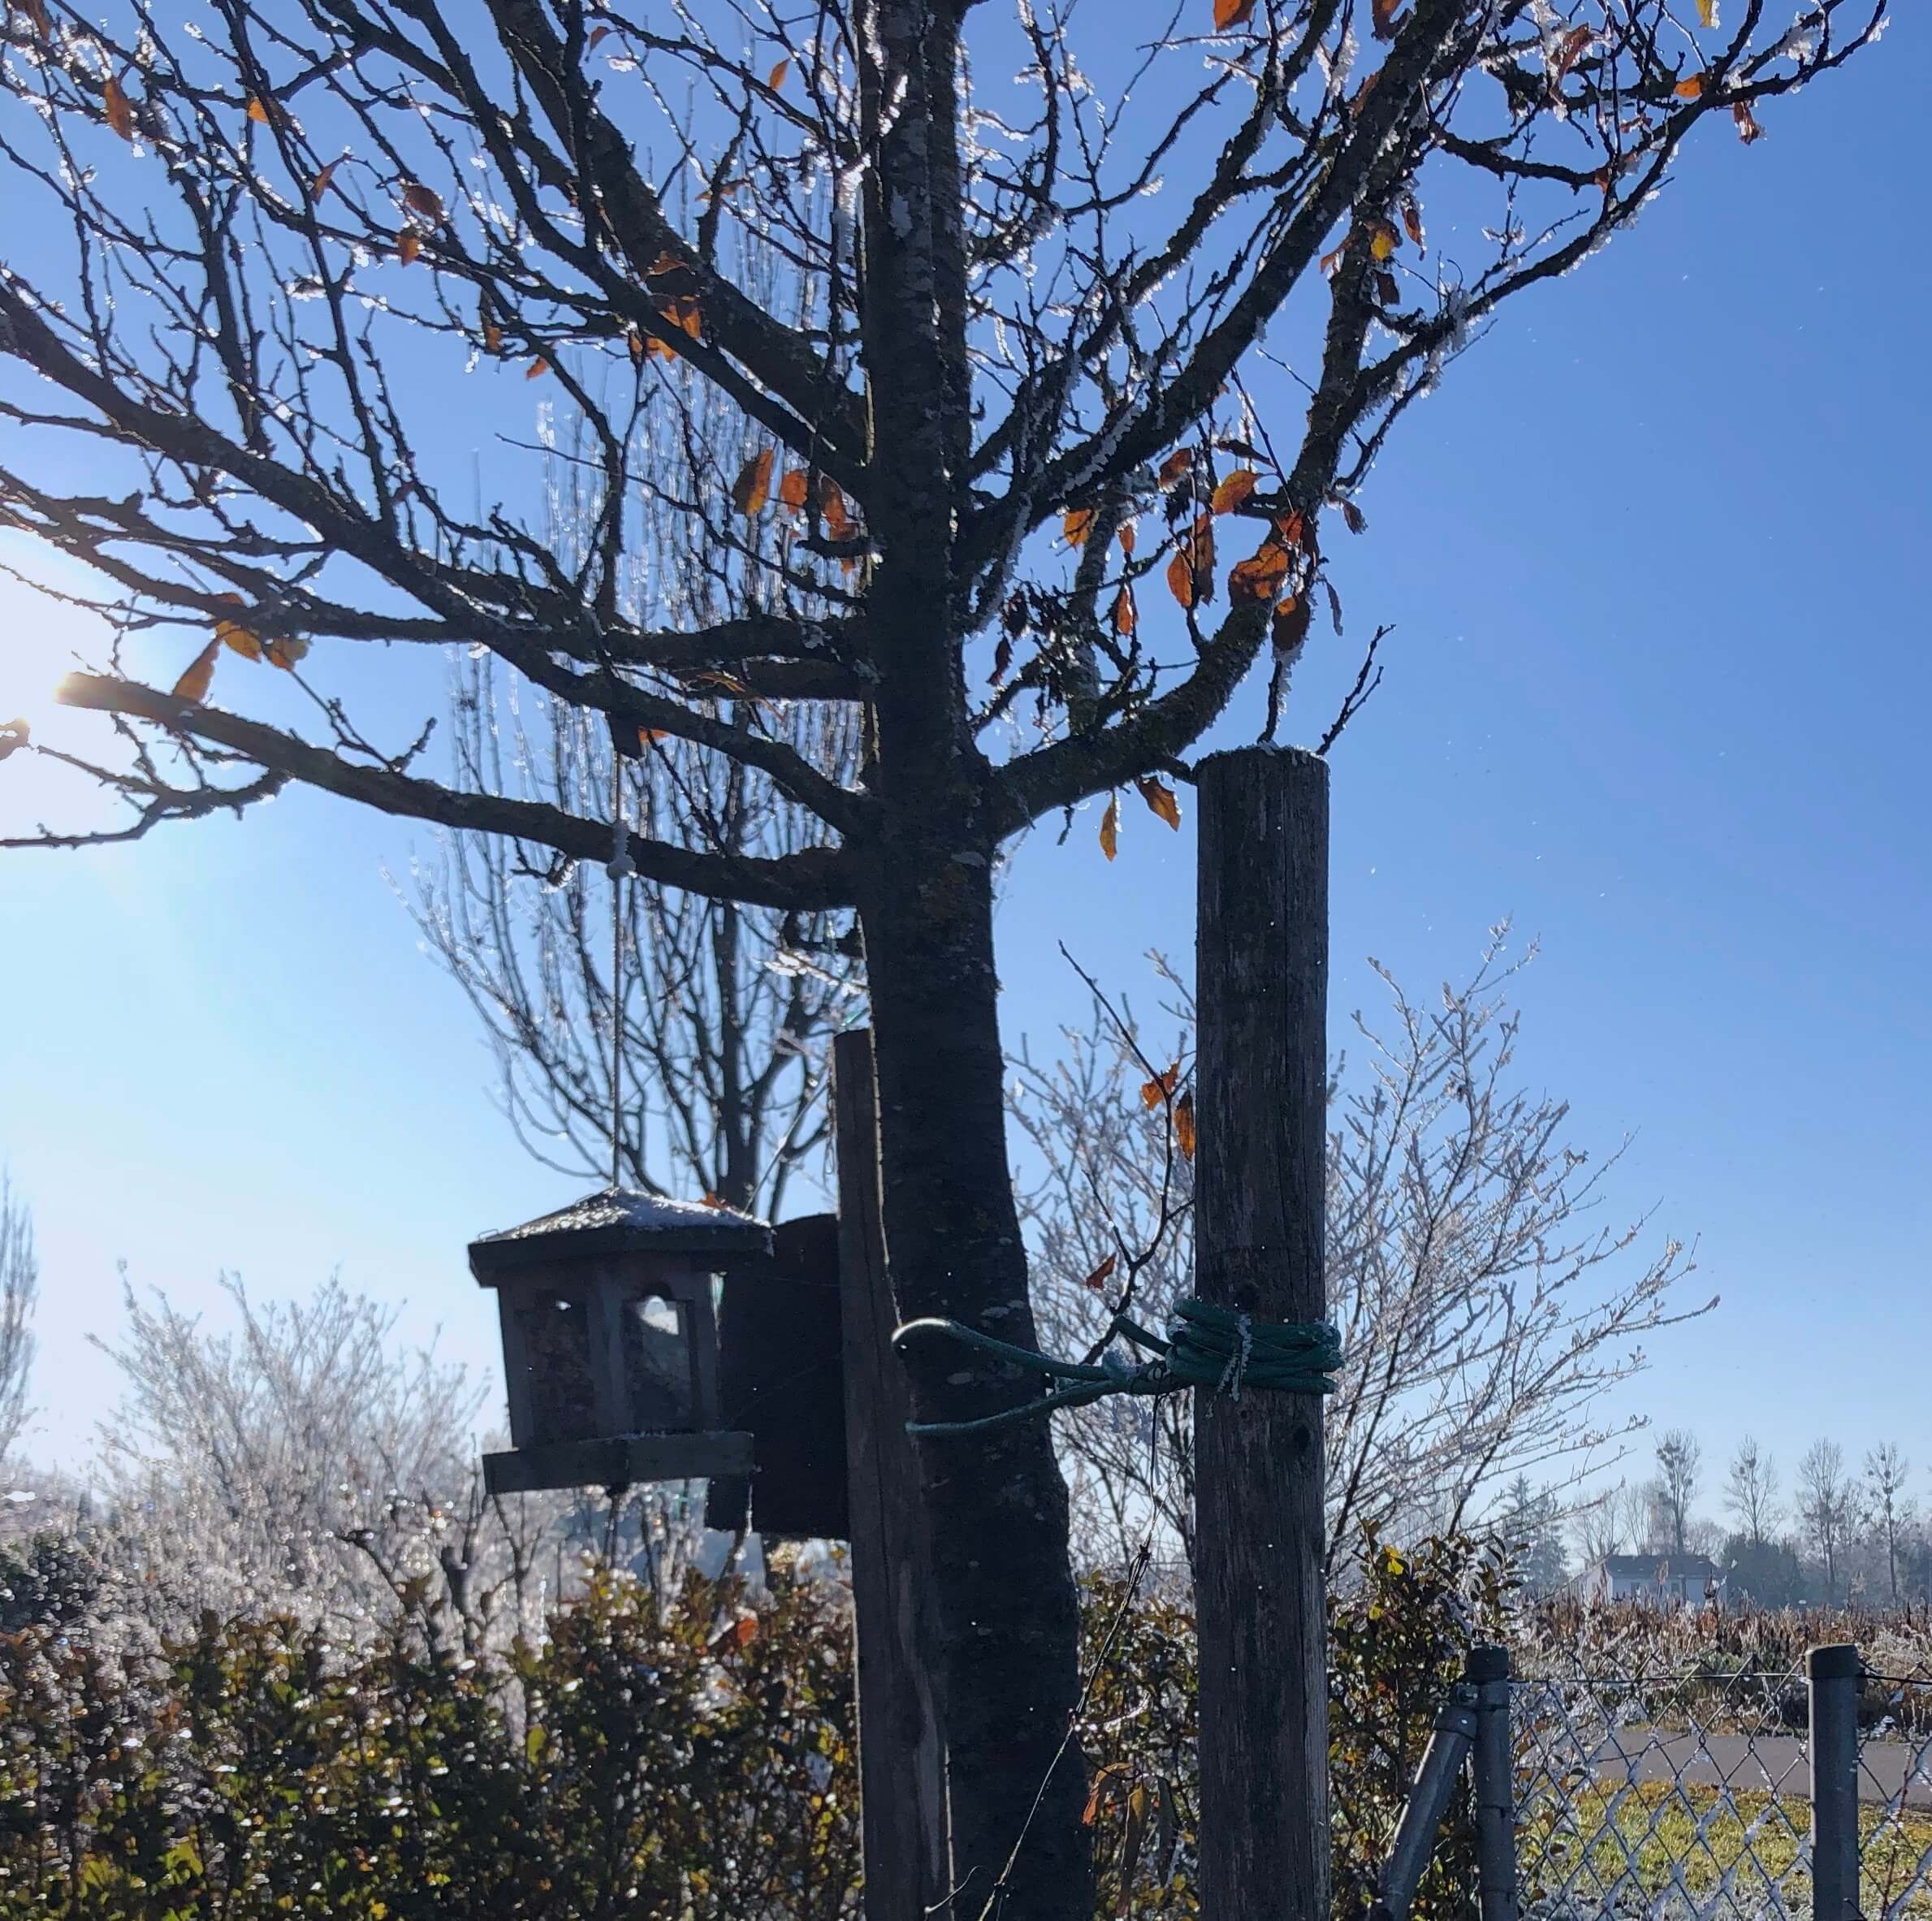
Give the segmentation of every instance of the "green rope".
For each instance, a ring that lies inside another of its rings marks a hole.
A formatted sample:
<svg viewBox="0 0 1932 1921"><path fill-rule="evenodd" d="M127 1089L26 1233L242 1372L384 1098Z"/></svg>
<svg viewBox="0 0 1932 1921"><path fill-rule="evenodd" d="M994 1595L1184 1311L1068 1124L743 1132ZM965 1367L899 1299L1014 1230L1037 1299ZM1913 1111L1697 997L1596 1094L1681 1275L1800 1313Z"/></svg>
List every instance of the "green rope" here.
<svg viewBox="0 0 1932 1921"><path fill-rule="evenodd" d="M1333 1392L1342 1358L1339 1334L1329 1323L1269 1323L1188 1297L1178 1304L1165 1341L1123 1314L1115 1315L1110 1332L1152 1358L1130 1363L1109 1351L1097 1365L1057 1359L1015 1345L949 1319L923 1319L901 1325L892 1336L896 1348L916 1334L938 1334L1065 1384L1014 1408L968 1421L908 1423L908 1432L921 1435L957 1435L993 1428L1061 1409L1087 1405L1113 1394L1156 1395L1202 1387L1228 1392L1236 1398L1248 1387L1277 1392L1325 1394Z"/></svg>

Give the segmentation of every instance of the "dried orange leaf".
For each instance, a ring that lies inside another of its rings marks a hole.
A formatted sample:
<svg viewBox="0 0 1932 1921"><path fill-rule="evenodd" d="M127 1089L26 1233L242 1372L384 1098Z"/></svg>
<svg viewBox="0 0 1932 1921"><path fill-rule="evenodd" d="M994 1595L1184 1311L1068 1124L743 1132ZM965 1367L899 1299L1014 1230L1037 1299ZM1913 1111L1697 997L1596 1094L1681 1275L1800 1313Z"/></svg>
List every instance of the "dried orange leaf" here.
<svg viewBox="0 0 1932 1921"><path fill-rule="evenodd" d="M1303 515L1298 510L1276 520L1275 527L1283 543L1291 548L1306 546L1306 525Z"/></svg>
<svg viewBox="0 0 1932 1921"><path fill-rule="evenodd" d="M1701 72L1687 76L1677 82L1671 91L1677 98L1689 101L1701 97L1705 89L1705 76Z"/></svg>
<svg viewBox="0 0 1932 1921"><path fill-rule="evenodd" d="M262 644L256 635L234 619L222 618L215 622L213 631L215 641L229 648L250 660L260 660L262 656ZM223 601L239 606L246 605L240 594L225 594L219 597Z"/></svg>
<svg viewBox="0 0 1932 1921"><path fill-rule="evenodd" d="M123 90L116 79L110 76L103 83L102 103L106 119L111 129L123 140L132 142L135 137L135 127L132 107Z"/></svg>
<svg viewBox="0 0 1932 1921"><path fill-rule="evenodd" d="M1405 192L1401 197L1399 209L1404 229L1412 244L1420 248L1424 245L1424 232L1420 205L1413 193Z"/></svg>
<svg viewBox="0 0 1932 1921"><path fill-rule="evenodd" d="M1286 580L1290 559L1288 550L1271 537L1256 553L1236 565L1229 575L1228 586L1230 600L1253 602L1272 602Z"/></svg>
<svg viewBox="0 0 1932 1921"><path fill-rule="evenodd" d="M1734 120L1744 143L1748 145L1764 136L1765 130L1757 120L1748 101L1740 101L1734 103L1732 109Z"/></svg>
<svg viewBox="0 0 1932 1921"><path fill-rule="evenodd" d="M768 446L746 462L734 482L732 490L733 503L739 513L750 516L760 512L769 499L774 461L774 450Z"/></svg>
<svg viewBox="0 0 1932 1921"><path fill-rule="evenodd" d="M257 97L251 96L248 100L246 110L248 120L261 124L270 124L271 119L270 109Z"/></svg>
<svg viewBox="0 0 1932 1921"><path fill-rule="evenodd" d="M175 697L199 704L205 701L210 688L214 666L223 643L218 639L210 641L175 684L171 691Z"/></svg>
<svg viewBox="0 0 1932 1921"><path fill-rule="evenodd" d="M1172 597L1184 609L1191 608L1195 599L1194 572L1185 553L1178 550L1169 560L1165 573L1166 582Z"/></svg>
<svg viewBox="0 0 1932 1921"><path fill-rule="evenodd" d="M1217 515L1230 513L1243 503L1255 491L1259 483L1259 476L1253 469L1245 468L1234 470L1225 477L1215 488L1211 501L1211 511Z"/></svg>
<svg viewBox="0 0 1932 1921"><path fill-rule="evenodd" d="M526 370L525 377L526 380L533 380L541 377L550 371L551 364L546 356L538 356L530 365Z"/></svg>
<svg viewBox="0 0 1932 1921"><path fill-rule="evenodd" d="M1716 29L1720 24L1718 0L1696 0L1701 24L1705 29Z"/></svg>
<svg viewBox="0 0 1932 1921"><path fill-rule="evenodd" d="M1173 1123L1175 1142L1184 1159L1191 1163L1195 1156L1197 1139L1194 1099L1191 1090L1181 1094L1173 1108Z"/></svg>
<svg viewBox="0 0 1932 1921"><path fill-rule="evenodd" d="M1117 857L1119 822L1118 794L1111 794L1101 822L1099 831L1099 843L1104 856L1110 862Z"/></svg>
<svg viewBox="0 0 1932 1921"><path fill-rule="evenodd" d="M421 253L422 241L420 231L413 226L405 226L398 231L395 242L396 252L400 263L405 265L413 263Z"/></svg>
<svg viewBox="0 0 1932 1921"><path fill-rule="evenodd" d="M1063 537L1070 546L1078 547L1083 546L1090 534L1095 518L1095 511L1088 508L1068 509L1063 515L1062 529Z"/></svg>
<svg viewBox="0 0 1932 1921"><path fill-rule="evenodd" d="M1105 1283L1115 1271L1117 1263L1117 1254L1109 1254L1083 1279L1083 1285L1096 1292L1102 1291Z"/></svg>
<svg viewBox="0 0 1932 1921"><path fill-rule="evenodd" d="M1339 267L1346 244L1346 240L1333 249L1321 256L1318 261L1318 269L1325 278L1332 278Z"/></svg>
<svg viewBox="0 0 1932 1921"><path fill-rule="evenodd" d="M263 657L272 665L292 674L296 666L309 651L311 643L306 638L285 636L272 638L263 645Z"/></svg>
<svg viewBox="0 0 1932 1921"><path fill-rule="evenodd" d="M1113 631L1117 637L1129 638L1134 634L1137 627L1137 610L1131 589L1123 584L1118 590L1111 611L1111 622Z"/></svg>
<svg viewBox="0 0 1932 1921"><path fill-rule="evenodd" d="M404 207L413 214L433 222L440 220L443 216L443 204L439 195L432 189L421 183L411 183L404 187L401 197Z"/></svg>
<svg viewBox="0 0 1932 1921"><path fill-rule="evenodd" d="M1143 1107L1151 1110L1163 1104L1172 1099L1178 1083L1180 1071L1179 1063L1176 1062L1167 1069L1143 1083L1140 1090Z"/></svg>
<svg viewBox="0 0 1932 1921"><path fill-rule="evenodd" d="M1189 473L1193 460L1193 449L1182 446L1173 450L1165 460L1158 471L1157 485L1164 490L1177 485Z"/></svg>
<svg viewBox="0 0 1932 1921"><path fill-rule="evenodd" d="M325 164L318 171L311 184L310 196L313 201L319 201L328 189L340 162L340 157Z"/></svg>
<svg viewBox="0 0 1932 1921"><path fill-rule="evenodd" d="M1225 31L1245 24L1254 12L1256 0L1215 0L1213 19L1217 29Z"/></svg>
<svg viewBox="0 0 1932 1921"><path fill-rule="evenodd" d="M772 69L767 80L767 89L773 92L780 91L784 84L790 70L790 61L788 58L780 59Z"/></svg>
<svg viewBox="0 0 1932 1921"><path fill-rule="evenodd" d="M778 490L778 499L783 507L793 512L804 511L809 499L809 474L805 468L793 467L788 469L781 478Z"/></svg>
<svg viewBox="0 0 1932 1921"><path fill-rule="evenodd" d="M1137 779L1138 790L1150 810L1177 832L1182 822L1178 798L1172 788L1155 776L1142 776Z"/></svg>
<svg viewBox="0 0 1932 1921"><path fill-rule="evenodd" d="M856 529L842 490L830 476L821 473L819 478L819 507L828 533L833 539L841 540L850 537Z"/></svg>
<svg viewBox="0 0 1932 1921"><path fill-rule="evenodd" d="M486 351L493 355L501 354L504 343L502 328L494 320L486 320L482 325L482 330L483 343Z"/></svg>
<svg viewBox="0 0 1932 1921"><path fill-rule="evenodd" d="M1375 37L1382 40L1393 38L1402 0L1372 0L1372 27Z"/></svg>
<svg viewBox="0 0 1932 1921"><path fill-rule="evenodd" d="M1118 529L1117 538L1122 554L1130 558L1135 550L1136 541L1136 529L1135 522L1129 520L1122 523Z"/></svg>

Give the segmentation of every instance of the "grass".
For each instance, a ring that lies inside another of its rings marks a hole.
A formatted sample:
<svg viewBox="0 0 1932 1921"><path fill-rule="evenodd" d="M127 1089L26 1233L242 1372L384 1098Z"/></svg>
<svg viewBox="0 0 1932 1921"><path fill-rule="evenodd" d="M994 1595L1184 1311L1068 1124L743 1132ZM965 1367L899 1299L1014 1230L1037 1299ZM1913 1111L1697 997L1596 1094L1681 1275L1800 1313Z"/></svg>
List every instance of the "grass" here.
<svg viewBox="0 0 1932 1921"><path fill-rule="evenodd" d="M1620 1914L1683 1906L1680 1887L1700 1908L1722 1887L1729 1890L1724 1910L1735 1915L1779 1915L1809 1918L1811 1909L1810 1875L1796 1863L1810 1820L1807 1802L1760 1792L1725 1794L1716 1787L1658 1782L1625 1788L1584 1787L1575 1789L1561 1815L1528 1811L1519 1830L1519 1849L1526 1886L1526 1909L1535 1913L1567 1883L1572 1892L1560 1905L1567 1911ZM1932 1921L1932 1884L1913 1884L1922 1866L1932 1881L1932 1812L1912 1809L1891 1819L1882 1806L1862 1807L1863 1868L1861 1910L1869 1921L1891 1915Z"/></svg>

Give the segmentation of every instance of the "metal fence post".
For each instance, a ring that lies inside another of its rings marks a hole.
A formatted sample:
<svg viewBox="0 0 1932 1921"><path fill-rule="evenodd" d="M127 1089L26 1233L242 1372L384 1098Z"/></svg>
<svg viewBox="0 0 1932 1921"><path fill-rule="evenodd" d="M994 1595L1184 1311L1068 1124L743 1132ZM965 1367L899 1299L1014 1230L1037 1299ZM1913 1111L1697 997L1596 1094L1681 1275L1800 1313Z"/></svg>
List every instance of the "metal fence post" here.
<svg viewBox="0 0 1932 1921"><path fill-rule="evenodd" d="M1861 1665L1856 1645L1835 1644L1809 1649L1806 1661L1809 1702L1809 1754L1813 1813L1812 1863L1813 1921L1857 1921L1860 1895L1860 1841L1857 1790L1858 1744L1857 1711Z"/></svg>
<svg viewBox="0 0 1932 1921"><path fill-rule="evenodd" d="M1459 1685L1440 1712L1407 1802L1372 1913L1372 1921L1407 1921L1438 1830L1459 1785L1463 1763L1478 1730L1472 1689Z"/></svg>
<svg viewBox="0 0 1932 1921"><path fill-rule="evenodd" d="M1514 1753L1511 1719L1509 1651L1504 1647L1483 1646L1470 1650L1464 1673L1476 1694L1476 1729L1472 1751L1477 1834L1480 1921L1517 1921L1519 1910L1515 1816Z"/></svg>

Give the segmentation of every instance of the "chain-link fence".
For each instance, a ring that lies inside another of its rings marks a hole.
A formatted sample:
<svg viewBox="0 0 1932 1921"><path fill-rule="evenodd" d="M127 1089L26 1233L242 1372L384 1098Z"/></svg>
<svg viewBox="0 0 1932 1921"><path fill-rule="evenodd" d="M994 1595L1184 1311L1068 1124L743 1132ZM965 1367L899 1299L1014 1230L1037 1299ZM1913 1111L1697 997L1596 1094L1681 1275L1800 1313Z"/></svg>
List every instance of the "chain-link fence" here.
<svg viewBox="0 0 1932 1921"><path fill-rule="evenodd" d="M1849 1658L1819 1708L1820 1799L1813 1802L1813 1694L1805 1669L1627 1673L1519 1677L1511 1689L1518 1878L1524 1921L1638 1916L1666 1921L1812 1921L1815 1914L1868 1921L1932 1920L1932 1673L1861 1673ZM1838 1800L1826 1807L1835 1766L1839 1775Z"/></svg>

